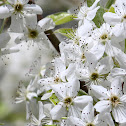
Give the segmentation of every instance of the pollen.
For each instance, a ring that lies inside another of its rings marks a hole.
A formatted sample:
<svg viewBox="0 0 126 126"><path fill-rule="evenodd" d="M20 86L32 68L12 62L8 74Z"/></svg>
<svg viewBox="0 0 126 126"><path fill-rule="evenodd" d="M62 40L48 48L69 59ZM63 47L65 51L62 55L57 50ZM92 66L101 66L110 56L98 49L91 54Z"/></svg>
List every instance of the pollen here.
<svg viewBox="0 0 126 126"><path fill-rule="evenodd" d="M56 83L62 82L60 78L58 77L57 76L54 80L55 84Z"/></svg>
<svg viewBox="0 0 126 126"><path fill-rule="evenodd" d="M113 107L115 107L120 103L120 99L116 96L111 96L110 100Z"/></svg>
<svg viewBox="0 0 126 126"><path fill-rule="evenodd" d="M85 126L96 126L92 123L89 123Z"/></svg>
<svg viewBox="0 0 126 126"><path fill-rule="evenodd" d="M23 5L19 3L14 6L15 12L21 12L23 9Z"/></svg>
<svg viewBox="0 0 126 126"><path fill-rule="evenodd" d="M92 81L93 80L97 80L99 78L99 74L97 73L92 73L90 77Z"/></svg>
<svg viewBox="0 0 126 126"><path fill-rule="evenodd" d="M29 38L30 38L34 39L38 37L38 31L37 30L33 30L29 29L29 35L28 33Z"/></svg>
<svg viewBox="0 0 126 126"><path fill-rule="evenodd" d="M108 37L108 35L107 34L103 34L101 37L102 40L106 40Z"/></svg>
<svg viewBox="0 0 126 126"><path fill-rule="evenodd" d="M72 98L70 97L66 97L64 100L64 104L67 106L71 105L72 103Z"/></svg>

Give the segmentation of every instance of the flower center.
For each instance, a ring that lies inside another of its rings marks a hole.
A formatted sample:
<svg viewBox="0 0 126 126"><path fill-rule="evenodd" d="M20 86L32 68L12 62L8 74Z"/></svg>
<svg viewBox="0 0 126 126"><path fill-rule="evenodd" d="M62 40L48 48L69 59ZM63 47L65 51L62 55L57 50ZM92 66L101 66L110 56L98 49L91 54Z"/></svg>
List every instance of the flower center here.
<svg viewBox="0 0 126 126"><path fill-rule="evenodd" d="M113 107L115 107L120 103L120 99L116 96L111 96L110 100Z"/></svg>
<svg viewBox="0 0 126 126"><path fill-rule="evenodd" d="M126 14L123 18L126 20Z"/></svg>
<svg viewBox="0 0 126 126"><path fill-rule="evenodd" d="M103 34L101 37L102 40L106 40L108 37L108 35L107 34Z"/></svg>
<svg viewBox="0 0 126 126"><path fill-rule="evenodd" d="M23 9L23 5L19 3L17 4L16 4L14 8L16 12L21 12Z"/></svg>
<svg viewBox="0 0 126 126"><path fill-rule="evenodd" d="M82 54L81 59L85 59L86 58L84 54Z"/></svg>
<svg viewBox="0 0 126 126"><path fill-rule="evenodd" d="M92 81L93 80L97 80L98 77L99 79L99 74L97 73L92 73L90 77Z"/></svg>
<svg viewBox="0 0 126 126"><path fill-rule="evenodd" d="M34 39L38 37L38 31L37 30L33 30L29 29L29 36L28 34L29 38L30 38Z"/></svg>
<svg viewBox="0 0 126 126"><path fill-rule="evenodd" d="M55 84L56 83L62 82L60 78L58 77L57 76L54 80Z"/></svg>
<svg viewBox="0 0 126 126"><path fill-rule="evenodd" d="M92 123L89 123L85 126L96 126Z"/></svg>
<svg viewBox="0 0 126 126"><path fill-rule="evenodd" d="M72 98L70 97L66 97L64 100L64 104L67 106L71 105L72 103Z"/></svg>

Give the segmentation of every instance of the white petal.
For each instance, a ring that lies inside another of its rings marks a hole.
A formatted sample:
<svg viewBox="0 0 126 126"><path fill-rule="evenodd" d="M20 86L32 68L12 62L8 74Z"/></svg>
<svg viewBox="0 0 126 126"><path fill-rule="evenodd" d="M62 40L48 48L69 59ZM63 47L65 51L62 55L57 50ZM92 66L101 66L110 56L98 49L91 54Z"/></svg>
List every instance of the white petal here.
<svg viewBox="0 0 126 126"><path fill-rule="evenodd" d="M52 92L50 93L45 93L41 98L41 100L46 100L50 97L52 96Z"/></svg>
<svg viewBox="0 0 126 126"><path fill-rule="evenodd" d="M68 118L69 126L85 126L84 122L80 119L76 117L71 116Z"/></svg>
<svg viewBox="0 0 126 126"><path fill-rule="evenodd" d="M24 5L28 3L30 1L28 0L18 0L20 3Z"/></svg>
<svg viewBox="0 0 126 126"><path fill-rule="evenodd" d="M43 12L40 6L33 4L29 5L31 4L26 4L26 6L25 4L23 8L25 12L26 11L28 13L36 14L40 14L40 16Z"/></svg>
<svg viewBox="0 0 126 126"><path fill-rule="evenodd" d="M114 108L112 112L113 115L116 122L122 123L126 122L126 107L120 106L115 108Z"/></svg>
<svg viewBox="0 0 126 126"><path fill-rule="evenodd" d="M5 48L6 44L8 43L10 39L10 35L7 33L3 33L1 34L0 35L0 48Z"/></svg>
<svg viewBox="0 0 126 126"><path fill-rule="evenodd" d="M110 76L114 77L119 76L125 76L126 74L126 70L124 69L119 68L115 68L111 70Z"/></svg>
<svg viewBox="0 0 126 126"><path fill-rule="evenodd" d="M12 48L8 49L2 50L2 55L6 55L7 54L19 52L19 49L15 48Z"/></svg>
<svg viewBox="0 0 126 126"><path fill-rule="evenodd" d="M97 112L110 112L111 110L111 104L109 100L102 100L104 101L100 101L95 104L94 108L95 108Z"/></svg>
<svg viewBox="0 0 126 126"><path fill-rule="evenodd" d="M56 58L54 62L55 64L55 76L58 76L61 72L61 75L63 71L66 70L66 67L64 63L61 59L57 58Z"/></svg>
<svg viewBox="0 0 126 126"><path fill-rule="evenodd" d="M59 104L55 106L50 112L51 115L53 120L58 120L62 118L63 117L65 117L67 112L65 107L63 107L63 103L61 102L59 103L57 103Z"/></svg>
<svg viewBox="0 0 126 126"><path fill-rule="evenodd" d="M86 19L87 18L89 20L93 20L96 15L97 10L101 7L99 6L94 9L88 12Z"/></svg>
<svg viewBox="0 0 126 126"><path fill-rule="evenodd" d="M35 26L36 28L37 22L37 15L35 14L26 14L25 17L25 25L28 26Z"/></svg>
<svg viewBox="0 0 126 126"><path fill-rule="evenodd" d="M108 97L108 93L107 89L101 86L96 85L92 85L90 86L91 90L91 91L96 98L101 100L109 98Z"/></svg>
<svg viewBox="0 0 126 126"><path fill-rule="evenodd" d="M89 51L93 54L95 55L98 60L103 56L105 50L105 46L101 44L95 44ZM94 42L96 42L95 40Z"/></svg>
<svg viewBox="0 0 126 126"><path fill-rule="evenodd" d="M43 108L43 103L40 101L38 101L39 107L39 120L42 120L45 116Z"/></svg>
<svg viewBox="0 0 126 126"><path fill-rule="evenodd" d="M26 120L28 120L30 116L30 110L31 112L30 106L30 102L28 101L26 101Z"/></svg>
<svg viewBox="0 0 126 126"><path fill-rule="evenodd" d="M66 93L66 86L67 84L62 83L64 84L52 85L51 86L51 87L55 93L57 97L61 100L63 100L63 98L65 98L67 94Z"/></svg>
<svg viewBox="0 0 126 126"><path fill-rule="evenodd" d="M98 73L103 74L107 74L109 71L110 73L110 71L113 67L114 65L112 60L111 57L107 57L109 56L105 57L99 61L98 66L97 64L98 68Z"/></svg>
<svg viewBox="0 0 126 126"><path fill-rule="evenodd" d="M71 97L73 97L77 96L78 92L80 88L80 84L79 80L75 79L74 79L70 81L66 84L66 89L67 87L66 91L67 89L67 95Z"/></svg>
<svg viewBox="0 0 126 126"><path fill-rule="evenodd" d="M91 96L77 96L74 100L73 102L74 106L80 109L81 110L90 102L94 101L93 100Z"/></svg>
<svg viewBox="0 0 126 126"><path fill-rule="evenodd" d="M121 17L114 13L109 12L105 12L107 13L104 13L103 17L106 22L111 25L115 25L121 22Z"/></svg>
<svg viewBox="0 0 126 126"><path fill-rule="evenodd" d="M90 71L91 73L94 72L98 61L94 54L90 53L91 52L86 52L85 54L87 61L89 65Z"/></svg>
<svg viewBox="0 0 126 126"><path fill-rule="evenodd" d="M112 31L116 37L118 37L122 36L122 35L125 31L123 23L119 23L117 24L113 27Z"/></svg>
<svg viewBox="0 0 126 126"><path fill-rule="evenodd" d="M94 104L90 103L83 109L82 113L81 118L84 122L86 122L90 123L94 121L94 110L93 105Z"/></svg>
<svg viewBox="0 0 126 126"><path fill-rule="evenodd" d="M45 18L41 20L38 22L39 27L40 26L42 30L42 31L46 31L54 28L55 26L55 24L51 18Z"/></svg>
<svg viewBox="0 0 126 126"><path fill-rule="evenodd" d="M121 101L126 103L126 95L123 95L120 99Z"/></svg>
<svg viewBox="0 0 126 126"><path fill-rule="evenodd" d="M24 25L22 17L21 19L16 17L16 15L12 15L11 17L11 21L10 30L12 32L18 33L22 33L23 29L24 29Z"/></svg>
<svg viewBox="0 0 126 126"><path fill-rule="evenodd" d="M115 77L117 78L114 78L111 84L111 90L110 88L111 93L118 96L122 95L122 84L123 82L121 78L119 77Z"/></svg>
<svg viewBox="0 0 126 126"><path fill-rule="evenodd" d="M10 14L9 9L7 6L0 6L0 19L3 19L11 16L11 12Z"/></svg>

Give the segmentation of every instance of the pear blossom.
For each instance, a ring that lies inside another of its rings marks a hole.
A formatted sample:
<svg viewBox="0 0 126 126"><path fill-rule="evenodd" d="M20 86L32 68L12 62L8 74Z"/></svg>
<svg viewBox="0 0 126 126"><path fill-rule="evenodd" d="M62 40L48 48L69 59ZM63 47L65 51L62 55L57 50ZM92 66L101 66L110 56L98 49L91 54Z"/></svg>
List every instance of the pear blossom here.
<svg viewBox="0 0 126 126"><path fill-rule="evenodd" d="M15 103L17 104L22 102L26 102L26 119L29 119L30 113L30 101L31 101L33 97L37 97L37 94L33 91L35 91L35 85L34 85L36 82L36 78L34 81L30 81L29 85L28 85L26 89L25 87L20 81L17 92L18 95L15 99Z"/></svg>
<svg viewBox="0 0 126 126"><path fill-rule="evenodd" d="M111 25L114 26L113 31L113 32L115 35L115 36L119 37L123 37L125 40L126 36L125 38L126 34L126 1L122 0L118 0L114 3L116 4L113 6L115 10L115 13L110 12L106 12L103 16L104 20Z"/></svg>
<svg viewBox="0 0 126 126"><path fill-rule="evenodd" d="M101 84L104 80L105 82L107 75L108 77L108 74L113 67L113 62L111 58L109 57L105 57L99 61L96 59L98 58L94 57L96 56L90 53L86 53L87 63L86 63L80 67L77 67L76 74L77 78L82 81L84 81L89 84Z"/></svg>
<svg viewBox="0 0 126 126"><path fill-rule="evenodd" d="M101 86L95 85L91 85L91 90L95 97L99 99L100 101L96 103L94 107L96 110L97 111L102 113L103 112L110 112L112 111L113 116L116 122L122 123L126 122L126 115L125 111L126 105L126 99L125 101L126 95L123 95L122 88L121 84L122 84L121 78L117 77L118 78L115 78L111 84L111 86L109 90L108 90L105 88Z"/></svg>
<svg viewBox="0 0 126 126"><path fill-rule="evenodd" d="M77 15L77 18L75 18L79 20L79 26L80 26L85 23L85 19L86 20L92 21L94 18L98 9L100 8L100 6L96 7L98 3L100 0L96 0L91 7L88 7L87 5L87 1L84 1L84 3L82 3L82 7L78 8L80 9L76 8L77 9L74 8L70 9L69 12L74 13ZM77 10L77 14L76 12Z"/></svg>
<svg viewBox="0 0 126 126"><path fill-rule="evenodd" d="M47 125L52 125L53 123L53 121L50 116L49 111L50 110L52 105L51 104L47 104L43 105L44 104L40 101L38 101L39 109L39 115L38 119L32 114L31 113L30 120L30 124L34 126L41 126L46 124Z"/></svg>
<svg viewBox="0 0 126 126"><path fill-rule="evenodd" d="M78 92L80 88L80 85L78 80L74 79L72 81L67 83L55 85L51 85L52 88L56 95L60 101L51 111L52 119L57 120L61 119L62 117L71 116L75 116L79 117L81 112L83 108L84 107L89 103L87 102L92 102L92 97L90 96L77 96Z"/></svg>
<svg viewBox="0 0 126 126"><path fill-rule="evenodd" d="M29 47L34 45L35 43L37 44L39 49L42 50L40 49L45 49L44 47L47 47L45 48L50 48L50 42L48 38L47 37L44 32L50 29L52 29L56 26L55 25L52 19L50 18L45 18L41 20L37 23L37 24L33 22L34 23L27 26L23 29L23 34L19 35L15 41L17 44L18 44L24 41L24 42L28 42L28 45ZM43 44L44 46L43 48Z"/></svg>
<svg viewBox="0 0 126 126"><path fill-rule="evenodd" d="M70 116L68 119L69 121L69 125L84 126L99 126L104 125L102 126L107 126L108 123L110 126L114 126L114 122L113 122L110 114L108 113L103 114L105 115L99 114L95 116L94 115L94 108L92 104L93 103L89 103L83 110L81 115L81 119L78 119L80 118Z"/></svg>

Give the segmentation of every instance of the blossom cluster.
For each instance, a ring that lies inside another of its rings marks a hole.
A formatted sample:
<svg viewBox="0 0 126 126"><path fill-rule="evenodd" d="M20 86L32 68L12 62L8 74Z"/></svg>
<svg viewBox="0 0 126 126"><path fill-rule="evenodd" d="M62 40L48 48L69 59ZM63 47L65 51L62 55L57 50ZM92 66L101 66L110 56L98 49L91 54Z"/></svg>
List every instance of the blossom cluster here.
<svg viewBox="0 0 126 126"><path fill-rule="evenodd" d="M40 56L32 65L28 73L32 78L27 88L21 83L17 92L18 96L15 100L16 103L26 102L26 117L29 121L29 125L34 126L41 126L45 125L56 126L109 126L113 126L117 125L124 126L126 125L126 78L125 79L126 71L126 44L126 0L117 0L111 7L115 12L108 11L103 14L104 23L99 27L96 26L93 19L95 18L96 14L100 8L99 3L100 0L96 0L90 7L87 5L87 1L82 2L80 7L72 8L67 12L76 16L75 20L78 20L78 27L66 33L67 39L59 43L60 54L57 56L50 62L42 66ZM32 45L37 44L39 49L51 49L50 45L50 41L46 35L45 31L55 28L55 23L52 19L47 17L37 21L37 15L41 15L43 13L41 7L35 4L28 4L29 0L6 0L8 1L6 5L0 6L0 18L3 19L11 16L11 24L7 33L2 33L0 36L0 49L5 48L11 37L9 34L11 32L20 33L14 42L17 44L24 42L28 43L29 48ZM38 118L34 116L31 105L34 101L39 107L39 114ZM3 51L6 54L7 49Z"/></svg>

